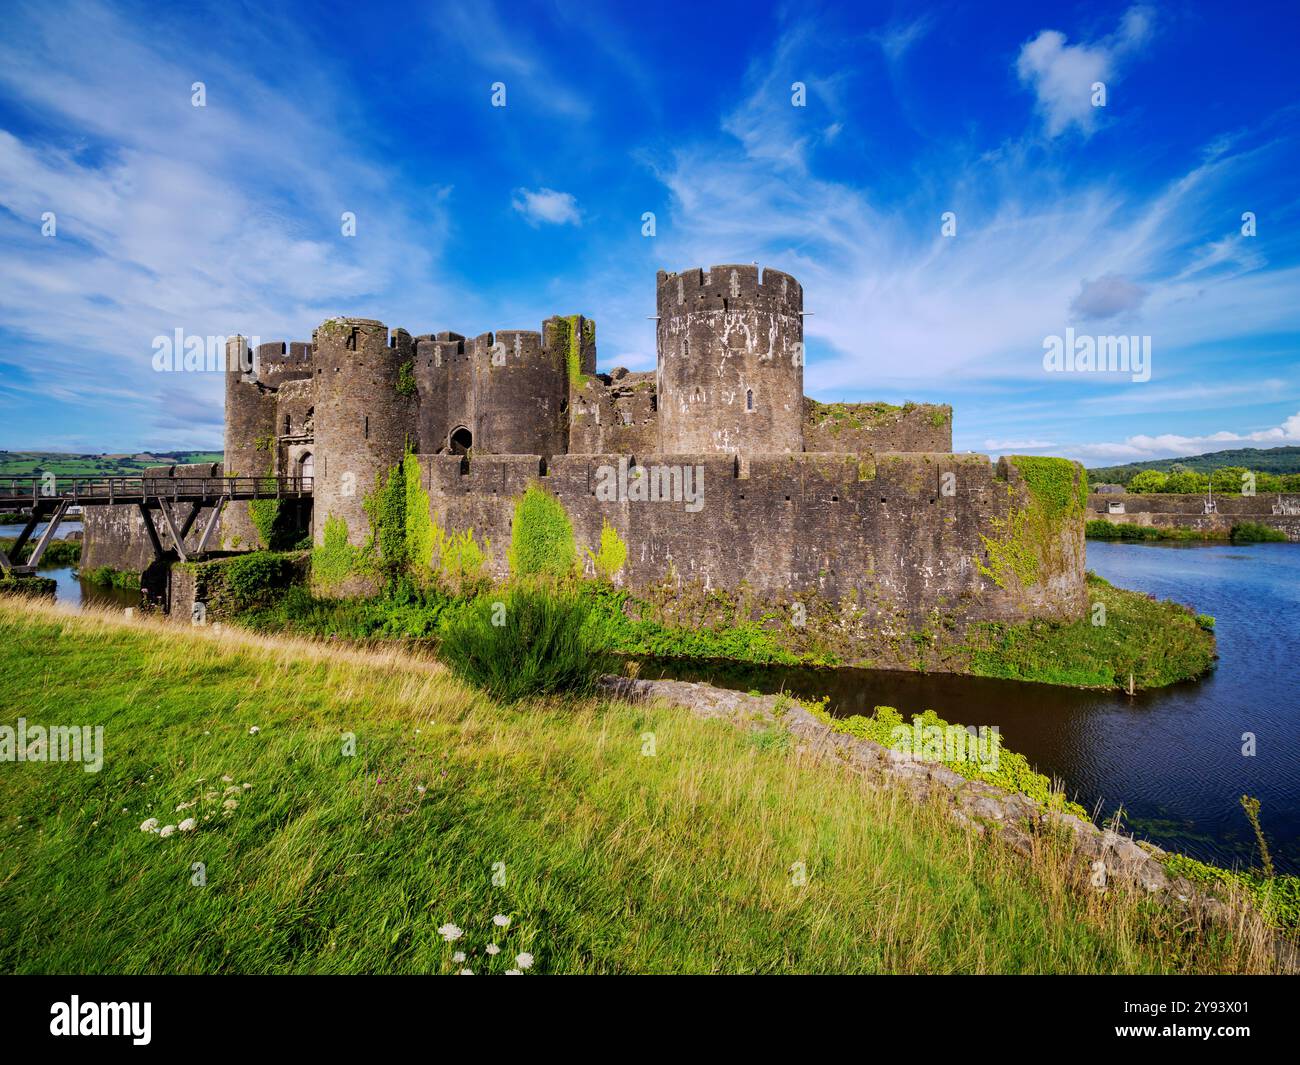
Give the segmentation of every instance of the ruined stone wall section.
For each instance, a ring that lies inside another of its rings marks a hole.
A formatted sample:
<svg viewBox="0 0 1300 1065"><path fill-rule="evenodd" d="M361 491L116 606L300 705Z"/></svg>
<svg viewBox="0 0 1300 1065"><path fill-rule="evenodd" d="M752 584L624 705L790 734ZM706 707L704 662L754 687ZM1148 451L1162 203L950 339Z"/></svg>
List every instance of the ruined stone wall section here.
<svg viewBox="0 0 1300 1065"><path fill-rule="evenodd" d="M655 373L635 373L619 367L607 375L588 375L582 383L571 391L570 431L568 453L573 454L598 454L617 453L639 456L657 451L659 433Z"/></svg>
<svg viewBox="0 0 1300 1065"><path fill-rule="evenodd" d="M812 452L952 452L952 409L949 405L915 404L894 405L883 403L824 403L805 397L803 436L805 450Z"/></svg>
<svg viewBox="0 0 1300 1065"><path fill-rule="evenodd" d="M514 501L532 479L560 500L572 521L578 548L598 548L604 521L610 523L629 548L618 582L632 589L675 582L733 591L742 587L761 596L817 595L831 601L851 600L865 610L891 616L902 610L916 623L935 609L961 619L1014 620L1028 616L1075 618L1085 610L1082 527L1074 521L1049 543L1031 546L1041 557L1043 579L1030 588L1000 587L981 572L976 560L989 561L982 536L997 539L1013 510L1029 506L1029 494L1014 469L995 471L985 456L941 454L844 455L807 453L751 457L693 454L644 456L646 466L703 468L703 496L697 511L677 502L604 501L597 496L605 470L617 470L624 454L556 456L539 477L540 457L481 458L471 462L467 473L456 458L424 455L420 459L435 521L450 531L473 530L481 545L490 538L490 570L496 579L508 576L507 552ZM952 474L953 495L943 494L944 474Z"/></svg>
<svg viewBox="0 0 1300 1065"><path fill-rule="evenodd" d="M338 318L324 322L315 335L315 441L319 450L314 469L313 542L322 544L326 519L337 516L346 522L351 544L363 545L371 531L363 500L402 458L408 445L418 447L415 390L401 391L404 374L414 375L415 342L404 330L395 331L390 344L387 326L371 319Z"/></svg>
<svg viewBox="0 0 1300 1065"><path fill-rule="evenodd" d="M660 271L657 277L659 450L664 453L782 453L803 451L803 293L800 284L788 274L751 265L722 265L671 274Z"/></svg>

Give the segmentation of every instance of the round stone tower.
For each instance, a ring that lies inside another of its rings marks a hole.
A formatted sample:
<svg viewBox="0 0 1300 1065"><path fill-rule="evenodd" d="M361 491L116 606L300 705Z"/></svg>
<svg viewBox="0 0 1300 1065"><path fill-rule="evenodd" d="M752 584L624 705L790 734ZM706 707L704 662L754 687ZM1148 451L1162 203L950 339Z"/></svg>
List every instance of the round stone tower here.
<svg viewBox="0 0 1300 1065"><path fill-rule="evenodd" d="M803 373L802 287L794 278L782 272L750 265L718 265L707 270L695 269L678 274L660 271L657 276L658 411L661 453L723 452L774 453L802 451Z"/></svg>
<svg viewBox="0 0 1300 1065"><path fill-rule="evenodd" d="M365 498L403 457L408 442L416 448L416 412L413 339L403 330L395 331L390 343L387 327L378 321L355 318L333 318L320 325L314 336L315 397L314 434L313 539L317 545L323 544L326 519L341 518L347 525L349 542L358 546L364 543L372 530L364 505Z"/></svg>
<svg viewBox="0 0 1300 1065"><path fill-rule="evenodd" d="M276 403L275 392L259 382L256 370L254 352L244 337L235 335L227 340L225 374L224 475L245 477L266 474L268 462L274 458ZM230 501L222 511L220 529L222 546L228 550L252 550L260 546L259 537L249 515L247 501Z"/></svg>
<svg viewBox="0 0 1300 1065"><path fill-rule="evenodd" d="M550 456L566 451L568 381L565 354L544 346L538 331L504 330L476 337L472 343L474 378L474 409L473 448L476 453Z"/></svg>

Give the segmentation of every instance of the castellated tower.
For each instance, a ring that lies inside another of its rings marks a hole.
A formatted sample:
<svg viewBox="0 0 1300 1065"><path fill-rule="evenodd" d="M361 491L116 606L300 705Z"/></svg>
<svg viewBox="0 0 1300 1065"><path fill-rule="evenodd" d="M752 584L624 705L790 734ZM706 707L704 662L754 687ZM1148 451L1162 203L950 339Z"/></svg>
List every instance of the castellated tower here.
<svg viewBox="0 0 1300 1065"><path fill-rule="evenodd" d="M415 376L418 394L418 437L423 450L430 453L467 449L467 441L472 442L473 427L471 354L463 336L452 331L416 337Z"/></svg>
<svg viewBox="0 0 1300 1065"><path fill-rule="evenodd" d="M473 445L476 453L538 455L547 458L567 451L568 378L564 352L543 346L542 334L536 331L504 330L480 335L471 342L474 416Z"/></svg>
<svg viewBox="0 0 1300 1065"><path fill-rule="evenodd" d="M315 333L315 377L314 438L318 456L314 466L313 535L315 544L323 544L326 518L342 518L347 524L350 543L363 545L371 531L363 500L374 490L378 477L385 477L403 457L407 444L418 447L414 368L415 342L404 330L395 330L390 342L387 327L378 321L356 318L333 318L322 324Z"/></svg>
<svg viewBox="0 0 1300 1065"><path fill-rule="evenodd" d="M769 268L761 273L754 265L721 265L677 274L660 271L657 276L658 398L660 449L665 454L723 452L777 453L802 451L803 369L802 287L792 276Z"/></svg>
<svg viewBox="0 0 1300 1065"><path fill-rule="evenodd" d="M280 341L261 344L254 351L242 336L227 339L225 373L224 469L225 476L260 476L278 473L276 438L277 389L283 382L309 378L311 374L311 346L302 342L287 343ZM250 520L247 501L230 501L222 513L222 544L229 549L248 549L260 546L257 531Z"/></svg>

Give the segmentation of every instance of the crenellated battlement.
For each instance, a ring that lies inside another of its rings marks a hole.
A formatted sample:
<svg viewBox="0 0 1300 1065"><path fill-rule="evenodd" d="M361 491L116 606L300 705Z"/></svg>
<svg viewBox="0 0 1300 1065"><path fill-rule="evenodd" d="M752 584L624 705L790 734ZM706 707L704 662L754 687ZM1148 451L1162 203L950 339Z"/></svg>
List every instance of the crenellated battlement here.
<svg viewBox="0 0 1300 1065"><path fill-rule="evenodd" d="M755 308L797 316L803 309L803 288L791 275L771 268L763 269L753 264L721 264L706 269L695 268L678 273L659 271L657 275L657 312L661 319L702 312L734 311Z"/></svg>

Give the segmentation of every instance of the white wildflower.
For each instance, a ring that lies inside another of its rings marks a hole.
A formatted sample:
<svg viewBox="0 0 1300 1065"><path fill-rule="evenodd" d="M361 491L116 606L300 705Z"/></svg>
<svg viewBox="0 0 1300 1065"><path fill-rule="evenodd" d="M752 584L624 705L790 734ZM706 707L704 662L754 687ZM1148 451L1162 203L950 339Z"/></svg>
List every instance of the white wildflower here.
<svg viewBox="0 0 1300 1065"><path fill-rule="evenodd" d="M198 825L194 817L183 819L178 826L179 831L184 832L194 831Z"/></svg>
<svg viewBox="0 0 1300 1065"><path fill-rule="evenodd" d="M530 953L525 952L517 955L516 959L516 963L522 971L531 967L534 963L534 956Z"/></svg>
<svg viewBox="0 0 1300 1065"><path fill-rule="evenodd" d="M459 964L465 962L466 958L466 954L461 951L457 951L452 956L452 961Z"/></svg>
<svg viewBox="0 0 1300 1065"><path fill-rule="evenodd" d="M508 915L498 914L492 918L494 926L502 928L506 928L509 926L511 919Z"/></svg>
<svg viewBox="0 0 1300 1065"><path fill-rule="evenodd" d="M158 831L159 823L158 818L150 817L140 824L140 831L150 833Z"/></svg>
<svg viewBox="0 0 1300 1065"><path fill-rule="evenodd" d="M234 799L228 799L222 804L224 809L229 810L234 810L238 805L238 801Z"/></svg>
<svg viewBox="0 0 1300 1065"><path fill-rule="evenodd" d="M517 969L509 969L511 970L506 970L505 975L522 975L522 971Z"/></svg>
<svg viewBox="0 0 1300 1065"><path fill-rule="evenodd" d="M255 725L250 728L249 733L251 735L255 735L260 733L260 727Z"/></svg>
<svg viewBox="0 0 1300 1065"><path fill-rule="evenodd" d="M489 943L485 949L487 954L494 956L500 953L500 947L494 943Z"/></svg>
<svg viewBox="0 0 1300 1065"><path fill-rule="evenodd" d="M228 784L233 782L233 778L229 775L223 775L221 779L223 783L227 783Z"/></svg>
<svg viewBox="0 0 1300 1065"><path fill-rule="evenodd" d="M464 934L462 929L451 923L447 923L437 929L438 934L442 936L446 942L450 943L460 938Z"/></svg>
<svg viewBox="0 0 1300 1065"><path fill-rule="evenodd" d="M161 828L159 832L160 838L166 838L173 834L176 830L176 825L169 824Z"/></svg>
<svg viewBox="0 0 1300 1065"><path fill-rule="evenodd" d="M462 969L458 975L473 975L472 970L468 969Z"/></svg>

